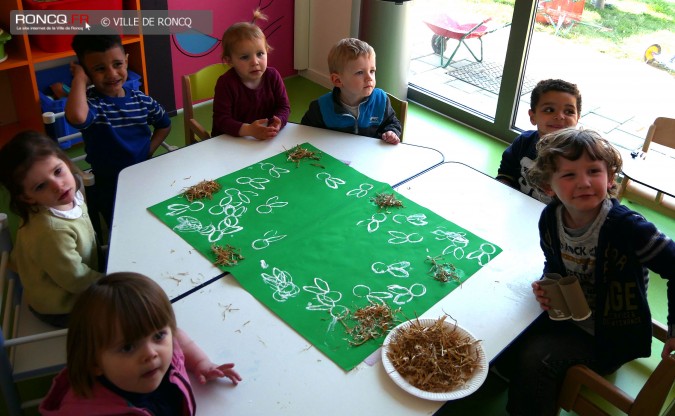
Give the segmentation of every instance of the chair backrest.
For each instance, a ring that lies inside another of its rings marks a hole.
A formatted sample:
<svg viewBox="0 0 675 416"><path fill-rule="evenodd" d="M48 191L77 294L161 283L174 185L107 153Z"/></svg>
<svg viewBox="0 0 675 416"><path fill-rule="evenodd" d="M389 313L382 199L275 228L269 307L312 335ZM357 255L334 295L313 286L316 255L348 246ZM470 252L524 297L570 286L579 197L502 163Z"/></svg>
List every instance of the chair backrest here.
<svg viewBox="0 0 675 416"><path fill-rule="evenodd" d="M599 406L587 395L589 391L598 395L606 402L612 405L627 415L636 416L659 415L667 399L672 396L673 386L675 382L675 357L669 356L661 360L634 399L622 390L583 365L576 365L569 369L562 387L559 399L560 407L568 411L572 411L581 416L606 416L611 415ZM666 326L656 321L652 321L653 337L665 342L668 338ZM587 392L583 393L582 386Z"/></svg>
<svg viewBox="0 0 675 416"><path fill-rule="evenodd" d="M624 177L621 182L618 192L617 198L620 200L624 198L658 212L671 217L675 217L675 199L656 189L632 180L628 177ZM675 149L675 119L664 117L658 117L649 128L642 147L642 152L647 154L653 142L663 147L657 151L666 151L666 148ZM667 175L667 171L662 173Z"/></svg>
<svg viewBox="0 0 675 416"><path fill-rule="evenodd" d="M0 212L0 311L2 327L0 331L0 386L9 415L20 415L22 407L37 405L38 401L23 403L18 393L15 383L22 380L56 373L65 366L67 329L58 329L40 321L35 317L22 300L22 287L18 276L9 269L9 254L11 247L11 238L6 214Z"/></svg>
<svg viewBox="0 0 675 416"><path fill-rule="evenodd" d="M219 77L229 69L229 66L223 63L217 63L208 66L194 73L182 76L182 87L183 105L184 125L186 142L186 146L197 141L194 131L192 130L188 121L194 119L194 104L208 100L213 98L216 83Z"/></svg>
<svg viewBox="0 0 675 416"><path fill-rule="evenodd" d="M675 357L669 356L661 361L638 394L635 399L632 407L628 415L655 415L659 414L668 395L672 388L675 377Z"/></svg>
<svg viewBox="0 0 675 416"><path fill-rule="evenodd" d="M651 142L675 149L675 119L664 117L658 117L649 128L643 147L643 152L648 151Z"/></svg>
<svg viewBox="0 0 675 416"><path fill-rule="evenodd" d="M406 100L402 100L389 93L387 93L392 106L396 114L396 116L399 120L401 124L401 135L400 139L402 143L405 130L405 125L407 117L408 103Z"/></svg>
<svg viewBox="0 0 675 416"><path fill-rule="evenodd" d="M671 356L660 361L658 365L637 395L630 410L629 415L644 415L659 414L675 383L675 357ZM652 327L653 337L664 343L668 341L668 331L666 326L657 321L653 320Z"/></svg>

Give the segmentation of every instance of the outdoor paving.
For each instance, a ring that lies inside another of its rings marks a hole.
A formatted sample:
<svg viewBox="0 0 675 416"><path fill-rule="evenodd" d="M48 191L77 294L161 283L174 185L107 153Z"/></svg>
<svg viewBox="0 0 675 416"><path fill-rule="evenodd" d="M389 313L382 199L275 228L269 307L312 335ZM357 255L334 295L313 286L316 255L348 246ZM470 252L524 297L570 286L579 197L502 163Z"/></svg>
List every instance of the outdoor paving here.
<svg viewBox="0 0 675 416"><path fill-rule="evenodd" d="M531 45L524 88L516 118L516 126L525 130L533 128L527 115L531 88L542 78L562 78L578 84L583 98L582 110L579 125L597 130L615 145L628 149L635 149L641 147L649 126L657 116L675 117L675 77L662 70L635 60L620 60L575 46L573 42L557 37L540 33L534 37ZM495 72L495 62L503 62L509 30L503 29L484 37L483 45L485 68L480 67L463 45L447 68L440 68L440 57L433 53L431 46L432 31L420 22L412 42L414 54L411 58L408 81L423 88L488 115L494 118L498 96L493 84L501 82L501 75L491 83L480 78ZM535 58L548 55L565 56L552 64L546 59ZM470 73L459 78L449 75L463 73L472 68L478 72L472 77ZM452 49L455 41L450 39L448 47ZM473 44L477 48L478 40L467 40Z"/></svg>

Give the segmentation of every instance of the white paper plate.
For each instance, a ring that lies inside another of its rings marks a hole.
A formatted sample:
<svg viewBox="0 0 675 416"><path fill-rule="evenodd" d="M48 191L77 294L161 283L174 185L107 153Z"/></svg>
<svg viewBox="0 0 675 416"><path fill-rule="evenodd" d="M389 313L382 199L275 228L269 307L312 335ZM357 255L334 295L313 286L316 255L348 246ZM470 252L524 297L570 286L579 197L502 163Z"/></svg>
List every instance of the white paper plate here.
<svg viewBox="0 0 675 416"><path fill-rule="evenodd" d="M456 390L438 393L425 391L413 386L404 379L395 369L387 355L389 350L389 345L395 333L400 329L410 326L413 322L417 321L424 326L431 326L438 320L427 318L421 318L402 323L396 327L388 334L383 343L382 352L382 359L385 370L395 383L409 393L424 399L436 401L445 401L458 399L469 395L477 390L483 383L487 376L488 370L488 366L485 354L480 344L475 344L478 352L480 368L476 370L471 378L464 385ZM462 337L468 337L472 340L476 339L471 333L457 325L456 329ZM449 327L455 327L454 322L446 322L443 323Z"/></svg>

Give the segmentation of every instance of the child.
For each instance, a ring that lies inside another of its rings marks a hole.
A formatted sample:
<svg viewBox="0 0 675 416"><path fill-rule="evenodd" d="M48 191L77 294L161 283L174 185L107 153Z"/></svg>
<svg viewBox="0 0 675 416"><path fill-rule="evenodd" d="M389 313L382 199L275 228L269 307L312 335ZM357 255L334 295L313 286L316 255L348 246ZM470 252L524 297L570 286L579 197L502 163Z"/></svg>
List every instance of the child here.
<svg viewBox="0 0 675 416"><path fill-rule="evenodd" d="M620 154L595 131L568 128L544 136L537 145L538 157L528 173L529 179L554 200L542 212L539 224L542 248L545 256L544 272L577 277L592 311L591 317L583 321L553 321L545 315L516 342L516 370L511 378L507 410L513 415L555 415L557 397L568 367L582 363L602 375L611 373L628 361L650 355L652 334L651 316L647 298L648 268L666 279L675 279L675 243L639 214L628 209L611 196L616 190L614 179L622 164ZM662 354L664 358L675 350L675 286L668 282L668 325L670 339L665 343ZM549 299L536 281L532 286L536 299L544 310L549 310Z"/></svg>
<svg viewBox="0 0 675 416"><path fill-rule="evenodd" d="M559 79L547 79L539 82L532 91L529 114L531 123L537 126L536 130L526 131L519 135L514 141L503 153L501 162L496 179L512 187L545 203L550 202L550 198L531 185L527 180L526 173L533 163L537 156L535 147L540 137L564 128L577 126L582 102L580 93L576 85Z"/></svg>
<svg viewBox="0 0 675 416"><path fill-rule="evenodd" d="M223 134L240 137L251 136L259 140L273 139L287 123L290 112L290 105L283 80L277 70L267 66L267 56L271 49L262 30L253 23L241 22L232 25L224 33L222 39L222 60L232 67L217 80L213 104L213 118L212 137ZM256 9L253 21L267 17Z"/></svg>
<svg viewBox="0 0 675 416"><path fill-rule="evenodd" d="M310 107L303 117L301 123L306 125L335 130L377 138L391 144L399 144L402 126L396 116L386 93L382 90L375 87L376 58L374 49L367 43L355 38L345 38L331 48L328 57L328 63L331 81L334 86L333 91L326 94L310 103Z"/></svg>
<svg viewBox="0 0 675 416"><path fill-rule="evenodd" d="M52 139L32 130L18 134L0 150L0 182L8 190L11 209L23 220L16 234L16 243L11 254L12 263L19 275L23 286L25 297L32 311L43 321L59 327L66 327L69 315L77 295L102 276L98 270L98 258L96 238L81 190L81 182L72 173L78 171L70 160Z"/></svg>
<svg viewBox="0 0 675 416"><path fill-rule="evenodd" d="M201 384L217 378L228 377L235 385L242 379L230 363L218 366L212 363L205 354L184 332L177 328L173 309L164 291L148 277L136 273L124 272L109 275L101 279L80 296L74 308L67 339L67 367L57 375L48 394L39 407L41 415L91 415L95 414L118 415L194 415L195 405L187 370L191 371Z"/></svg>
<svg viewBox="0 0 675 416"><path fill-rule="evenodd" d="M170 132L171 122L161 105L141 92L123 87L127 79L128 56L125 52L118 35L94 35L78 34L73 39L72 46L80 63L70 63L73 79L65 110L67 120L82 132L87 155L86 159L91 165L95 179L95 201L107 224L111 226L118 173L126 167L149 159ZM93 88L86 90L89 82L93 83Z"/></svg>

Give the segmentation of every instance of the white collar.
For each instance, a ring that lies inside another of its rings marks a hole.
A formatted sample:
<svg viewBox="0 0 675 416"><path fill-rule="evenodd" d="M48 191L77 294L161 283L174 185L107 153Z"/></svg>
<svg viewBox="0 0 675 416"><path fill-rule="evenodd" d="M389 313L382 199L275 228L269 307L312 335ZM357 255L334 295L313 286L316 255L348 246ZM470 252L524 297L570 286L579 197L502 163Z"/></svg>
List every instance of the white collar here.
<svg viewBox="0 0 675 416"><path fill-rule="evenodd" d="M82 206L84 203L84 197L82 193L78 190L75 195L73 208L66 210L58 210L54 208L48 207L48 210L55 216L60 218L69 219L76 219L80 218L83 214Z"/></svg>

